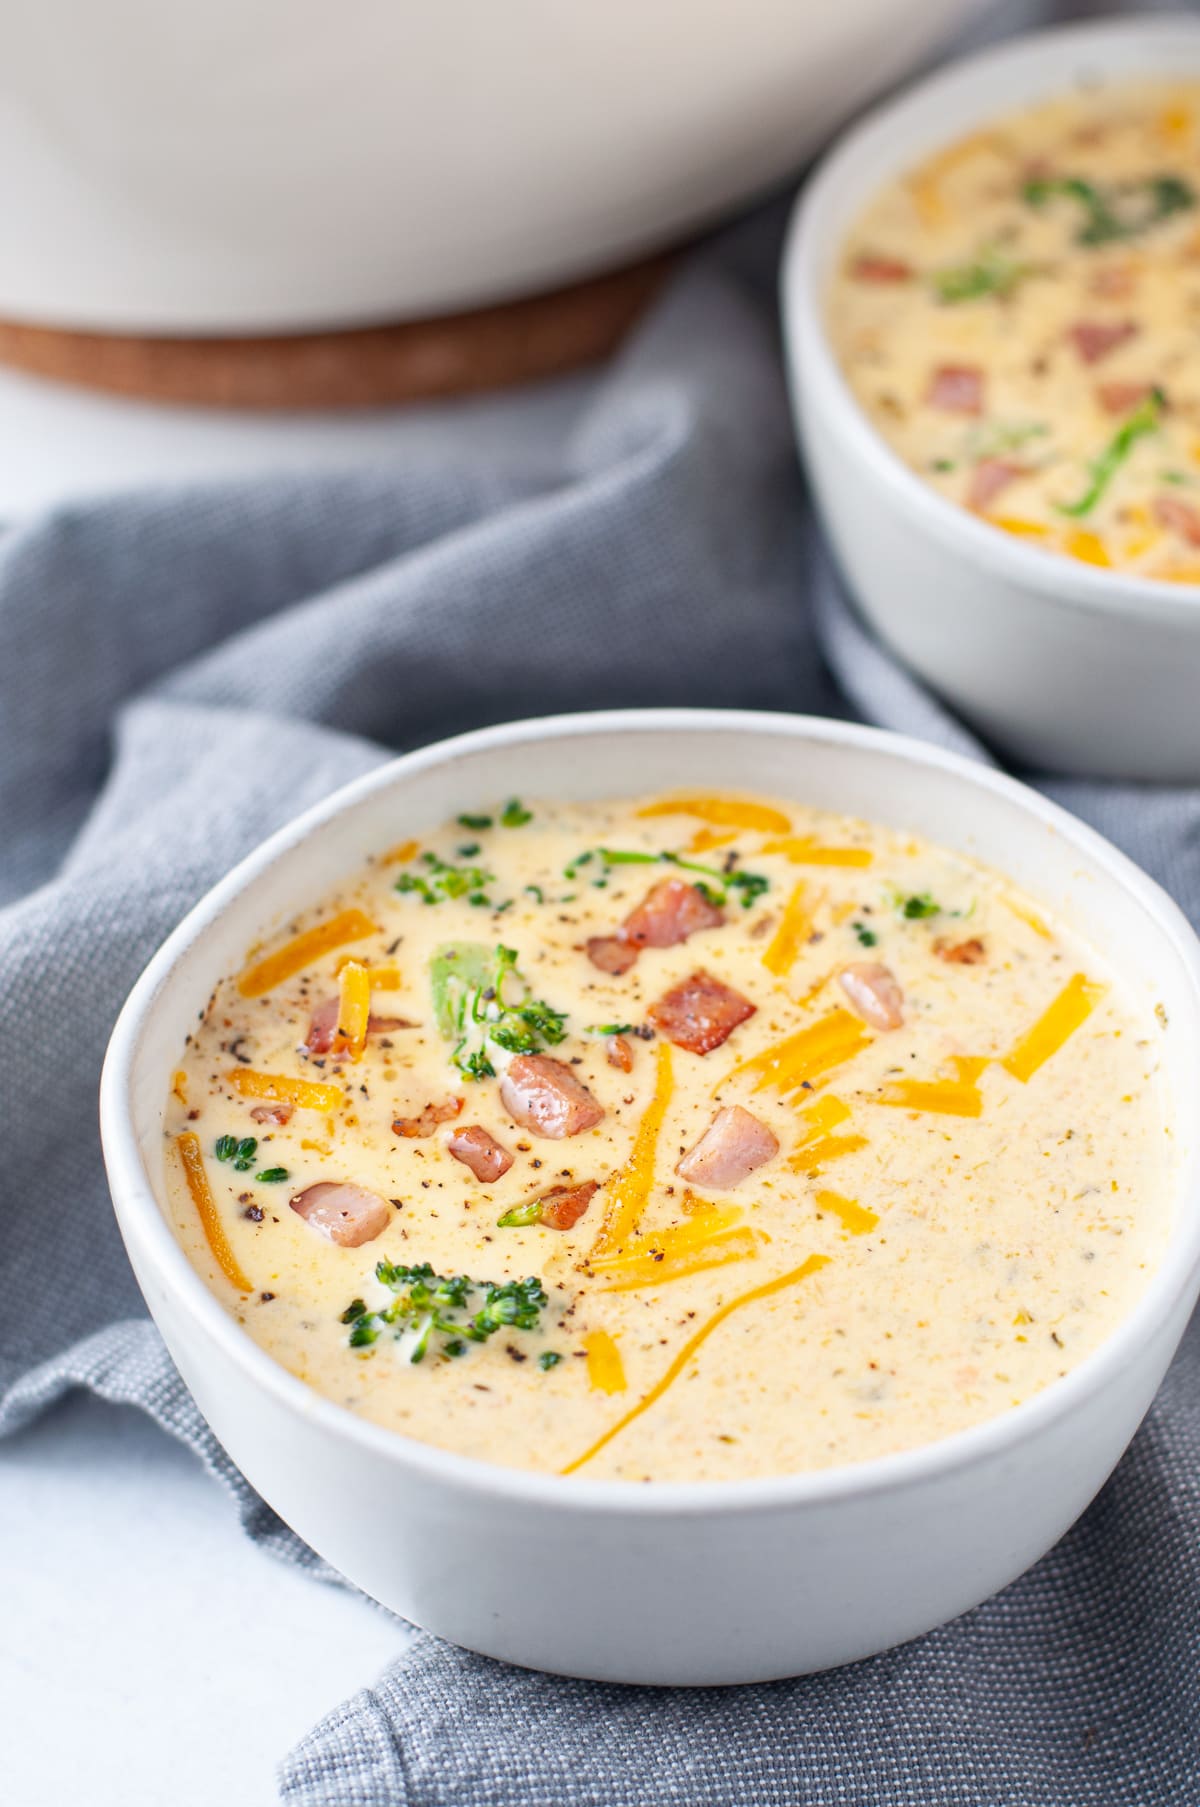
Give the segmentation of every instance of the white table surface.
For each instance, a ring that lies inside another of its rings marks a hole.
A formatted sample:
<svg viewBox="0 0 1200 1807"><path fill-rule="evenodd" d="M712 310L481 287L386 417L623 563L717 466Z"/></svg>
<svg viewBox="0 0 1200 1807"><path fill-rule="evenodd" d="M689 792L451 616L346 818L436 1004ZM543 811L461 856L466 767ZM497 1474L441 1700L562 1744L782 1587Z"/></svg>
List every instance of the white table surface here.
<svg viewBox="0 0 1200 1807"><path fill-rule="evenodd" d="M327 1710L374 1678L406 1646L405 1628L356 1594L314 1580L254 1547L242 1534L230 1502L193 1456L137 1412L78 1395L18 1437L0 1446L0 1799L6 1807L41 1807L68 1796L92 1807L267 1807L277 1799L272 1766Z"/></svg>

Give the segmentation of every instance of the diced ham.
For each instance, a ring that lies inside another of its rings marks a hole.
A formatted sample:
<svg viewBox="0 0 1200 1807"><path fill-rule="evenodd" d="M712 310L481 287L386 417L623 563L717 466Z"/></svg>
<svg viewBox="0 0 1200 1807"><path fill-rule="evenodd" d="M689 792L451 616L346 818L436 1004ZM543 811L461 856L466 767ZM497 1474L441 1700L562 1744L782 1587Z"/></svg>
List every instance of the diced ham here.
<svg viewBox="0 0 1200 1807"><path fill-rule="evenodd" d="M625 1073L631 1072L634 1064L633 1047L624 1035L613 1035L607 1040L606 1057L609 1065Z"/></svg>
<svg viewBox="0 0 1200 1807"><path fill-rule="evenodd" d="M1025 467L1012 461L998 458L984 458L975 465L971 477L966 500L968 508L981 512L987 509L990 505L1009 484L1027 473Z"/></svg>
<svg viewBox="0 0 1200 1807"><path fill-rule="evenodd" d="M753 1171L774 1157L780 1147L777 1138L766 1125L739 1105L718 1110L698 1141L680 1160L674 1171L690 1183L713 1189L728 1189L736 1186Z"/></svg>
<svg viewBox="0 0 1200 1807"><path fill-rule="evenodd" d="M1124 415L1131 412L1154 393L1155 385L1145 382L1115 380L1097 385L1095 393L1100 407L1106 412L1113 415Z"/></svg>
<svg viewBox="0 0 1200 1807"><path fill-rule="evenodd" d="M650 1009L649 1017L665 1036L675 1044L702 1056L721 1046L736 1027L755 1013L757 1007L733 989L704 971L698 970L665 993Z"/></svg>
<svg viewBox="0 0 1200 1807"><path fill-rule="evenodd" d="M891 1031L903 1026L903 992L893 973L886 965L874 962L856 962L845 967L838 975L838 982L852 1007L869 1025L880 1031Z"/></svg>
<svg viewBox="0 0 1200 1807"><path fill-rule="evenodd" d="M538 1221L542 1227L563 1231L570 1229L584 1216L599 1185L597 1181L588 1181L573 1185L566 1185L554 1188L543 1195L540 1200L541 1211Z"/></svg>
<svg viewBox="0 0 1200 1807"><path fill-rule="evenodd" d="M340 1001L336 995L322 1001L313 1011L304 1041L300 1044L301 1051L311 1056L327 1055L332 1048L337 1028Z"/></svg>
<svg viewBox="0 0 1200 1807"><path fill-rule="evenodd" d="M446 1145L450 1154L469 1168L478 1182L490 1184L507 1172L513 1164L513 1157L483 1126L471 1125L452 1131Z"/></svg>
<svg viewBox="0 0 1200 1807"><path fill-rule="evenodd" d="M849 273L852 279L871 284L895 284L909 282L914 274L912 266L902 259L884 254L864 252L856 256L850 264Z"/></svg>
<svg viewBox="0 0 1200 1807"><path fill-rule="evenodd" d="M1139 329L1135 321L1118 322L1079 322L1069 328L1067 334L1083 362L1092 365L1104 359L1120 346L1136 335Z"/></svg>
<svg viewBox="0 0 1200 1807"><path fill-rule="evenodd" d="M613 976L621 976L637 962L639 948L628 943L619 935L589 938L584 947L590 962L600 970Z"/></svg>
<svg viewBox="0 0 1200 1807"><path fill-rule="evenodd" d="M546 1055L521 1055L513 1060L501 1081L500 1095L506 1109L517 1124L543 1137L561 1140L598 1125L605 1113L592 1094L565 1063Z"/></svg>
<svg viewBox="0 0 1200 1807"><path fill-rule="evenodd" d="M722 909L710 902L699 887L673 875L656 883L641 902L629 914L613 936L592 938L585 944L588 957L599 969L613 975L620 975L631 968L643 947L664 948L680 944L693 934L722 924L725 919Z"/></svg>
<svg viewBox="0 0 1200 1807"><path fill-rule="evenodd" d="M408 1139L430 1137L438 1125L455 1117L462 1111L464 1100L458 1097L453 1097L443 1102L427 1104L417 1116L407 1118L399 1117L393 1119L392 1128L395 1134Z"/></svg>
<svg viewBox="0 0 1200 1807"><path fill-rule="evenodd" d="M983 963L986 957L985 943L979 938L974 937L952 945L944 939L935 940L933 948L934 953L945 962L955 964L975 965Z"/></svg>
<svg viewBox="0 0 1200 1807"><path fill-rule="evenodd" d="M260 1104L252 1109L250 1113L252 1120L261 1124L270 1124L277 1127L284 1127L289 1123L294 1113L295 1106L285 1100L272 1103Z"/></svg>
<svg viewBox="0 0 1200 1807"><path fill-rule="evenodd" d="M1190 547L1200 547L1200 510L1180 497L1167 495L1156 496L1153 506L1155 517L1159 524L1180 536Z"/></svg>
<svg viewBox="0 0 1200 1807"><path fill-rule="evenodd" d="M324 1056L334 1050L339 1012L339 999L335 996L324 1000L314 1009L301 1050L310 1056ZM380 1035L415 1026L412 1022L401 1017L372 1015L368 1017L367 1036Z"/></svg>
<svg viewBox="0 0 1200 1807"><path fill-rule="evenodd" d="M388 1202L377 1194L353 1182L318 1182L290 1199L291 1208L313 1229L338 1246L358 1247L378 1237L386 1227L391 1217Z"/></svg>
<svg viewBox="0 0 1200 1807"><path fill-rule="evenodd" d="M696 932L721 925L725 919L723 911L709 900L697 886L673 875L656 883L641 902L626 918L619 932L621 938L637 947L665 948L680 944Z"/></svg>
<svg viewBox="0 0 1200 1807"><path fill-rule="evenodd" d="M931 375L925 398L928 405L946 412L974 416L982 413L984 398L984 376L980 367L943 365L936 368Z"/></svg>

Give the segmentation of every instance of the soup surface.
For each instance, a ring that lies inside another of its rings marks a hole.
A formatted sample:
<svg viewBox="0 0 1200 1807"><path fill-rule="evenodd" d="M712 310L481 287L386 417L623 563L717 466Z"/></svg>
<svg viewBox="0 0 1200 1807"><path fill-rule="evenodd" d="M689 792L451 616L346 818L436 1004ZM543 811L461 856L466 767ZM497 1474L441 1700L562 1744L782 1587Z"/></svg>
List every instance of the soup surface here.
<svg viewBox="0 0 1200 1807"><path fill-rule="evenodd" d="M206 1282L264 1350L323 1394L369 1419L446 1448L517 1467L635 1481L746 1478L852 1463L942 1437L1028 1399L1096 1347L1140 1294L1170 1231L1173 1159L1155 1013L1141 1016L1091 949L1042 915L1000 875L934 846L864 822L756 799L684 796L584 805L509 802L385 851L316 909L298 916L219 984L172 1077L165 1128L171 1202L179 1236Z"/></svg>
<svg viewBox="0 0 1200 1807"><path fill-rule="evenodd" d="M829 302L829 331L841 365L869 418L907 464L946 497L1045 550L1167 581L1200 582L1200 83L1101 87L1006 118L952 145L883 189L860 218L845 245Z"/></svg>

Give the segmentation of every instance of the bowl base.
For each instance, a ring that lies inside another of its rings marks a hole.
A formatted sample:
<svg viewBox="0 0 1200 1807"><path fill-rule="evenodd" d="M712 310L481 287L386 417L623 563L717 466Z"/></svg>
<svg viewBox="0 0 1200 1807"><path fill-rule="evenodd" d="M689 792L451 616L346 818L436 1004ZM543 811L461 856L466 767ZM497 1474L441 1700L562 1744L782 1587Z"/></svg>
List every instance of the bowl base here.
<svg viewBox="0 0 1200 1807"><path fill-rule="evenodd" d="M552 292L457 314L346 330L271 336L184 337L101 333L0 319L0 362L28 374L94 390L165 403L249 410L345 410L414 402L523 384L561 374L608 355L654 298L675 263L674 256L660 255Z"/></svg>

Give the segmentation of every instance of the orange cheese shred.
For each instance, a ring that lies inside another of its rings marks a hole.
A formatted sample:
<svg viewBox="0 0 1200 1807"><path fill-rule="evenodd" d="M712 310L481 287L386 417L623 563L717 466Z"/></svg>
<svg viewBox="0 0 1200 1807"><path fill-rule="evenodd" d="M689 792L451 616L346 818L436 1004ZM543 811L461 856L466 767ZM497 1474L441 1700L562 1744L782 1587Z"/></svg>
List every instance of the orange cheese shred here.
<svg viewBox="0 0 1200 1807"><path fill-rule="evenodd" d="M867 1034L860 1019L841 1007L835 1008L786 1039L771 1046L734 1069L726 1078L733 1079L748 1074L757 1074L755 1092L771 1085L785 1096L847 1061L869 1044L873 1038Z"/></svg>
<svg viewBox="0 0 1200 1807"><path fill-rule="evenodd" d="M207 1177L199 1138L191 1131L184 1131L177 1136L176 1145L188 1190L200 1220L202 1229L212 1255L225 1278L236 1291L247 1294L254 1288L240 1267L227 1238Z"/></svg>
<svg viewBox="0 0 1200 1807"><path fill-rule="evenodd" d="M982 1114L983 1100L978 1084L979 1076L989 1063L986 1058L953 1056L948 1063L954 1070L954 1079L925 1082L905 1079L888 1083L875 1098L875 1103L922 1112L976 1118Z"/></svg>
<svg viewBox="0 0 1200 1807"><path fill-rule="evenodd" d="M1010 896L1004 896L1003 901L1011 912L1043 939L1053 939L1053 932L1047 924L1038 914L1021 902Z"/></svg>
<svg viewBox="0 0 1200 1807"><path fill-rule="evenodd" d="M817 1208L836 1216L850 1234L861 1235L877 1227L879 1220L878 1214L849 1198L832 1191L821 1190L815 1194Z"/></svg>
<svg viewBox="0 0 1200 1807"><path fill-rule="evenodd" d="M380 858L380 865L390 865L407 863L413 859L419 850L419 842L415 840L407 840L386 851Z"/></svg>
<svg viewBox="0 0 1200 1807"><path fill-rule="evenodd" d="M1081 528L1074 528L1066 535L1065 548L1068 554L1079 561L1102 567L1110 567L1112 561L1101 537L1092 530Z"/></svg>
<svg viewBox="0 0 1200 1807"><path fill-rule="evenodd" d="M630 1290L661 1284L705 1269L757 1254L760 1238L741 1224L742 1211L737 1207L704 1206L697 1200L684 1207L688 1214L684 1222L644 1234L627 1252L587 1262L589 1271L604 1283L604 1290Z"/></svg>
<svg viewBox="0 0 1200 1807"><path fill-rule="evenodd" d="M791 969L812 932L813 918L807 903L807 886L802 882L795 886L785 907L778 927L762 957L762 963L775 977L784 977Z"/></svg>
<svg viewBox="0 0 1200 1807"><path fill-rule="evenodd" d="M687 851L692 854L708 852L731 844L737 837L735 832L718 832L705 826L696 831L688 845Z"/></svg>
<svg viewBox="0 0 1200 1807"><path fill-rule="evenodd" d="M627 1383L622 1358L617 1343L607 1331L597 1330L586 1334L583 1340L589 1384L592 1389L610 1395L627 1390Z"/></svg>
<svg viewBox="0 0 1200 1807"><path fill-rule="evenodd" d="M601 1255L624 1247L638 1227L654 1182L659 1135L674 1089L671 1043L661 1039L657 1044L654 1094L640 1122L628 1163L606 1185L607 1203L605 1216L592 1248L591 1255Z"/></svg>
<svg viewBox="0 0 1200 1807"><path fill-rule="evenodd" d="M393 963L374 965L354 954L346 954L339 957L335 963L335 976L340 977L347 963L354 962L364 967L368 974L371 990L391 990L399 988L403 982L402 975L399 967Z"/></svg>
<svg viewBox="0 0 1200 1807"><path fill-rule="evenodd" d="M812 1255L797 1267L727 1301L689 1338L660 1378L635 1405L576 1458L560 1471L565 1475L575 1472L591 1460L618 1435L662 1397L671 1385L687 1368L705 1342L734 1312L791 1288L829 1264L830 1256Z"/></svg>
<svg viewBox="0 0 1200 1807"><path fill-rule="evenodd" d="M263 995L344 943L362 939L377 932L376 925L359 909L349 909L301 934L245 969L236 981L240 996L251 998Z"/></svg>
<svg viewBox="0 0 1200 1807"><path fill-rule="evenodd" d="M340 975L337 1035L353 1061L359 1060L365 1048L370 1012L371 983L368 968L351 959L343 967Z"/></svg>
<svg viewBox="0 0 1200 1807"><path fill-rule="evenodd" d="M238 1067L225 1075L228 1084L242 1096L290 1102L297 1107L325 1112L335 1111L342 1105L343 1095L340 1088L289 1076L267 1074L245 1067Z"/></svg>
<svg viewBox="0 0 1200 1807"><path fill-rule="evenodd" d="M706 795L695 795L659 801L644 806L637 811L639 818L652 818L677 814L688 815L720 828L744 829L765 833L787 833L791 826L789 818L777 809L753 800Z"/></svg>
<svg viewBox="0 0 1200 1807"><path fill-rule="evenodd" d="M1085 1021L1107 990L1105 985L1089 981L1083 973L1075 973L1030 1031L1021 1037L1001 1063L1006 1070L1022 1083L1026 1083Z"/></svg>
<svg viewBox="0 0 1200 1807"><path fill-rule="evenodd" d="M833 1161L867 1146L867 1138L857 1134L837 1136L830 1133L850 1117L850 1109L844 1102L831 1094L815 1101L801 1113L801 1138L788 1159L788 1167L797 1174L810 1173Z"/></svg>
<svg viewBox="0 0 1200 1807"><path fill-rule="evenodd" d="M874 857L872 850L864 847L826 845L818 843L812 836L790 837L768 840L759 851L763 854L781 853L792 864L855 868L865 868L872 865Z"/></svg>
<svg viewBox="0 0 1200 1807"><path fill-rule="evenodd" d="M639 1257L630 1256L594 1264L593 1273L603 1282L602 1291L630 1291L660 1286L713 1268L756 1256L760 1248L760 1238L752 1229L745 1227L724 1232L694 1246L678 1247L672 1252L648 1253Z"/></svg>

